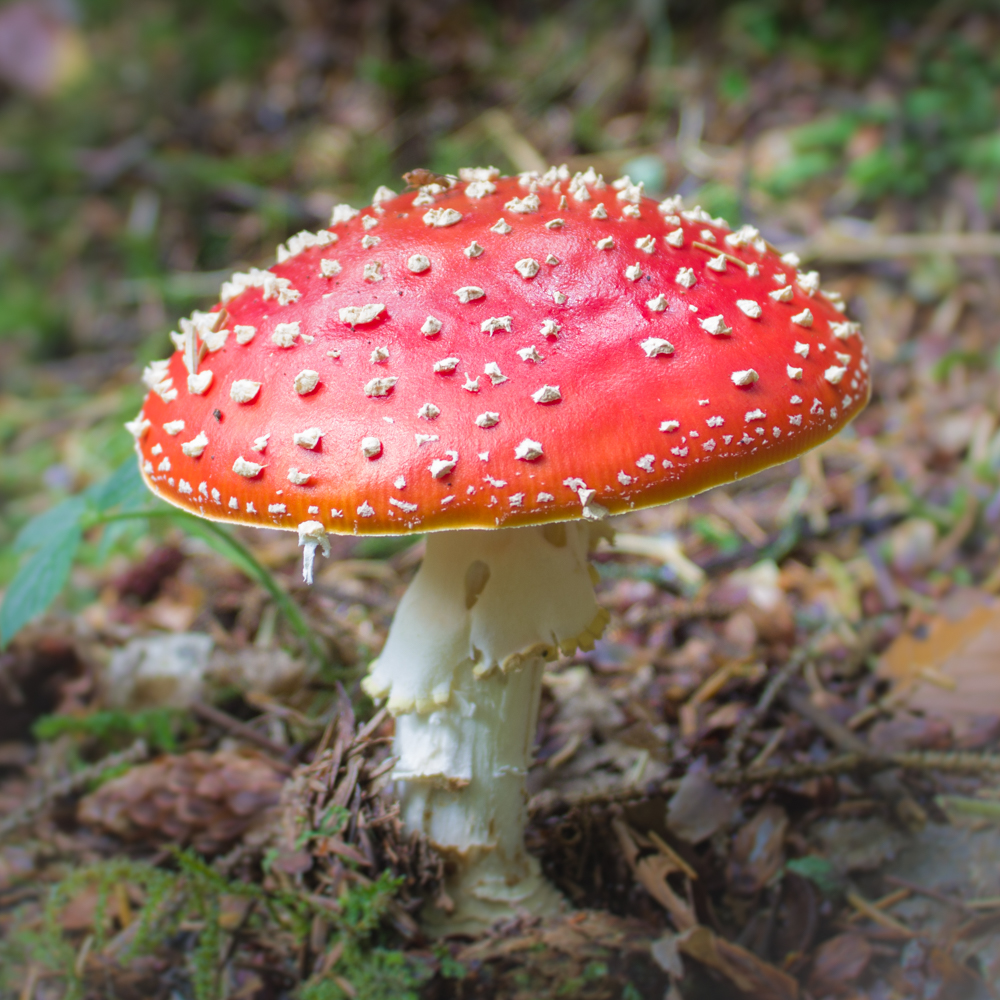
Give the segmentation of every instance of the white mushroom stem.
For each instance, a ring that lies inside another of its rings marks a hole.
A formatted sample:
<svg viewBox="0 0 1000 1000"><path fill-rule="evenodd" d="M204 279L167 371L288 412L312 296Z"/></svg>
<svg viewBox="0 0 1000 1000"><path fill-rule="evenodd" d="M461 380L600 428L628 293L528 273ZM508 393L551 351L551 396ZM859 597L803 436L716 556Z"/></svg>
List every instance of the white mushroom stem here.
<svg viewBox="0 0 1000 1000"><path fill-rule="evenodd" d="M526 820L525 776L531 761L544 663L579 647L589 650L606 625L607 615L596 603L588 555L593 527L582 522L537 527L486 531L453 531L429 534L424 562L401 602L381 656L373 664L363 686L372 697L387 698L390 711L397 716L395 777L407 829L420 831L445 854L449 870L445 888L454 908L447 912L428 901L424 922L435 932L479 932L496 921L527 911L542 915L563 905L559 894L542 878L537 860L526 852L523 839Z"/></svg>

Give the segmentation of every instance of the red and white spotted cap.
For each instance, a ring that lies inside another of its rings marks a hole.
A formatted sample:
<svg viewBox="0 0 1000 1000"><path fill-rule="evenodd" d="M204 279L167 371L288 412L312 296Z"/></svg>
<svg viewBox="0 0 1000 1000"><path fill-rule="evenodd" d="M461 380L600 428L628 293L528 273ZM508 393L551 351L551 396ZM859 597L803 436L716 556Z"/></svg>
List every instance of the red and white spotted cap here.
<svg viewBox="0 0 1000 1000"><path fill-rule="evenodd" d="M379 534L534 524L623 512L684 497L790 459L835 434L862 409L869 395L869 363L858 325L845 319L838 295L821 290L817 272L801 272L793 255L779 256L750 225L734 232L699 208L685 211L676 197L657 204L626 178L607 185L593 170L572 177L565 167L504 179L493 168L464 170L400 195L380 187L369 209L336 206L329 229L292 236L271 269L238 274L223 285L220 305L181 322L174 356L147 367L144 409L131 424L145 480L164 499L206 518L295 530L323 545L327 531Z"/></svg>

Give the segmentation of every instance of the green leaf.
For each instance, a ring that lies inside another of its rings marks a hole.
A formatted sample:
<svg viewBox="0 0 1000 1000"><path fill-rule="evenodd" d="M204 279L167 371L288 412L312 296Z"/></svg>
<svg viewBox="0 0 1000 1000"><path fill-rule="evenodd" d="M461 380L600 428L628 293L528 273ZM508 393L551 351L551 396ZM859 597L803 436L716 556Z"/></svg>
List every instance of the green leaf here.
<svg viewBox="0 0 1000 1000"><path fill-rule="evenodd" d="M53 537L27 560L11 582L0 607L0 648L4 648L21 628L38 615L45 611L60 592L68 579L73 560L82 537L82 529L78 521Z"/></svg>
<svg viewBox="0 0 1000 1000"><path fill-rule="evenodd" d="M35 516L22 527L13 543L13 552L22 553L56 542L60 538L79 528L79 522L87 507L86 495L74 495Z"/></svg>
<svg viewBox="0 0 1000 1000"><path fill-rule="evenodd" d="M90 486L82 493L69 497L32 518L20 530L13 543L13 552L24 553L44 546L55 545L59 539L76 531L90 508L103 512L115 507L131 510L146 504L151 497L139 473L136 460L131 456L107 478Z"/></svg>
<svg viewBox="0 0 1000 1000"><path fill-rule="evenodd" d="M115 507L126 509L134 509L150 501L151 495L140 474L137 459L133 456L129 456L108 478L90 487L86 492L96 508L103 512Z"/></svg>
<svg viewBox="0 0 1000 1000"><path fill-rule="evenodd" d="M441 976L446 979L465 979L469 972L465 965L452 956L446 945L440 943L434 947L434 952L439 962L439 971Z"/></svg>
<svg viewBox="0 0 1000 1000"><path fill-rule="evenodd" d="M842 881L830 861L817 855L806 855L799 858L787 860L784 867L786 871L792 872L811 881L827 896L834 896L842 889Z"/></svg>
<svg viewBox="0 0 1000 1000"><path fill-rule="evenodd" d="M104 528L100 538L100 542L96 553L95 562L99 565L103 564L119 540L123 538L130 538L134 540L148 530L148 523L140 520L133 521L118 521L107 524Z"/></svg>

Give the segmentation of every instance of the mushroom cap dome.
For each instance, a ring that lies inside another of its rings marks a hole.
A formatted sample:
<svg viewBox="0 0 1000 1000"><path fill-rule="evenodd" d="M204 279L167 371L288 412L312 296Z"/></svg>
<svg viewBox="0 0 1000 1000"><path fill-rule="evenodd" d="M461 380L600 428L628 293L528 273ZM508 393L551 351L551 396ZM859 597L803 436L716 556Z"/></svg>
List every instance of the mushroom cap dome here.
<svg viewBox="0 0 1000 1000"><path fill-rule="evenodd" d="M491 168L463 171L461 180L444 177L400 195L380 188L370 209L335 208L330 229L294 236L280 249L275 267L232 276L214 309L182 321L173 357L147 367L144 409L131 424L146 484L161 497L202 517L270 527L377 534L534 524L624 512L687 496L795 457L835 434L864 407L870 392L868 355L857 324L846 321L838 296L820 290L818 274L798 271L792 255L781 256L750 226L734 231L699 208L684 212L678 198L658 204L625 178L611 186L591 171L571 177L564 168L507 179Z"/></svg>

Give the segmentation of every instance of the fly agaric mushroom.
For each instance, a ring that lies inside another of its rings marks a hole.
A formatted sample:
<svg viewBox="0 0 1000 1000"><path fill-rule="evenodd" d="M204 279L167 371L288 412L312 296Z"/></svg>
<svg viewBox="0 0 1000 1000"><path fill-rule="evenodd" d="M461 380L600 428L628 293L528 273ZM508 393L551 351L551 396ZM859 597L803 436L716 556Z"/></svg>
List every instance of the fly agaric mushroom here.
<svg viewBox="0 0 1000 1000"><path fill-rule="evenodd" d="M277 266L236 275L223 286L220 306L182 322L174 356L146 368L147 399L131 424L146 484L161 497L201 517L299 531L307 581L328 533L428 535L424 562L406 594L363 688L396 715L396 778L405 823L423 832L450 858L452 913L430 913L438 927L469 931L520 910L547 913L561 904L524 847L525 787L545 662L593 644L609 617L596 603L588 554L592 525L607 516L688 496L795 457L836 433L865 406L870 369L858 325L843 318L844 305L791 255L779 256L750 225L736 230L675 198L656 204L626 178L609 186L592 170L573 176L563 167L504 179L495 168L463 170L460 178L421 176L419 189L399 195L380 187L369 210L335 207L329 230L299 233L279 249Z"/></svg>

